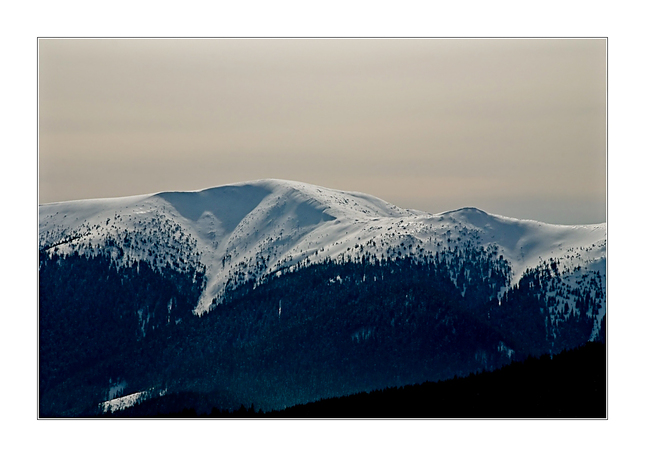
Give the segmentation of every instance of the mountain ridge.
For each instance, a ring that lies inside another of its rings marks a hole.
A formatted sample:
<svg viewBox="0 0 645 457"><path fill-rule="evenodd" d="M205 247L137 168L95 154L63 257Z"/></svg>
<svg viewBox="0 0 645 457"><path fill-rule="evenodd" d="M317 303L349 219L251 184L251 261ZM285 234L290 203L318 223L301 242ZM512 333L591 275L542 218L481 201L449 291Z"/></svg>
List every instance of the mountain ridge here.
<svg viewBox="0 0 645 457"><path fill-rule="evenodd" d="M400 208L367 194L335 190L293 181L268 179L239 183L187 192L162 192L137 196L55 203L39 207L41 247L56 245L65 252L62 241L70 236L69 249L94 252L87 243L102 244L101 236L111 235L118 240L121 232L133 233L132 237L160 234L162 229L154 226L161 220L175 227L169 235L172 241L183 236L194 241L195 260L206 267L207 286L195 310L199 315L218 302L228 282L242 269L246 279L252 275L257 280L285 268L292 268L300 262L314 262L329 259L355 258L367 252L378 257L396 255L415 255L421 252L434 252L468 243L485 246L497 245L502 256L510 261L513 271L512 284L516 284L525 270L551 258L566 259L567 253L580 255L588 264L605 256L606 223L569 226L550 224L495 215L470 207L434 214ZM177 250L160 248L161 264L172 263ZM129 255L136 259L149 258L139 250L129 249ZM257 269L258 258L269 258Z"/></svg>

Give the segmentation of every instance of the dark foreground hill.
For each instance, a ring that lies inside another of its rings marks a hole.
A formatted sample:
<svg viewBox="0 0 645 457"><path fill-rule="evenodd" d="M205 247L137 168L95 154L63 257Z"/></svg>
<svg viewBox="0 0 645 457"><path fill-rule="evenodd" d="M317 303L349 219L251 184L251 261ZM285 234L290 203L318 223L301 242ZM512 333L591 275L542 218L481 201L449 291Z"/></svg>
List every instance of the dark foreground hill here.
<svg viewBox="0 0 645 457"><path fill-rule="evenodd" d="M208 408L209 396L187 393L170 395L143 402L128 409L99 416L114 418L154 417L161 418L356 418L607 418L606 399L606 345L601 343L591 342L583 346L552 356L530 357L522 362L514 362L497 370L439 382L429 382L327 399L270 412L255 411L254 406L242 406L234 411L222 411L212 407L209 413L201 412Z"/></svg>

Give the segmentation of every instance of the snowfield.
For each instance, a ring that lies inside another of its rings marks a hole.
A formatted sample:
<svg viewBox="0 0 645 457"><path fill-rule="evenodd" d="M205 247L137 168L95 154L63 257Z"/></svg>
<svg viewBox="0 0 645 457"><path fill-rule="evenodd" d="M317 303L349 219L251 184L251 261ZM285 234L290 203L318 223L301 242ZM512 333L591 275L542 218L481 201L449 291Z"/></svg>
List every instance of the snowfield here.
<svg viewBox="0 0 645 457"><path fill-rule="evenodd" d="M283 180L260 180L189 192L166 192L132 197L63 202L41 205L39 209L39 249L62 254L76 251L88 255L109 254L118 262L131 265L136 261L146 261L159 270L170 268L179 271L204 268L207 285L193 312L200 314L217 305L227 285L249 281L260 282L269 274L329 259L338 260L360 259L369 253L373 259L414 256L467 247L493 248L510 263L512 270L511 284L517 284L525 270L557 261L570 282L579 281L598 271L605 289L606 223L576 226L555 225L488 214L475 208L465 208L433 215L425 212L400 208L370 195L329 189L313 185Z"/></svg>

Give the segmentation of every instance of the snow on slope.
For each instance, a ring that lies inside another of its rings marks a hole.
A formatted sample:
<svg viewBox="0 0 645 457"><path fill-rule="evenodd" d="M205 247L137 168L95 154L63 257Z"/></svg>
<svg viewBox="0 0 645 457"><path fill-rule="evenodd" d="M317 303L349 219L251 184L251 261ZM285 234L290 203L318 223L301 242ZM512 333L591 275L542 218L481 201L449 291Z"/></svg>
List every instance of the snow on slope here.
<svg viewBox="0 0 645 457"><path fill-rule="evenodd" d="M587 263L606 257L606 223L590 225L556 225L527 220L521 220L488 214L475 208L464 208L459 210L446 212L438 215L474 228L478 231L482 244L498 243L505 258L511 260L516 281L519 280L518 276L528 268L537 266L542 260L566 258L570 250L576 250L584 249L584 255L578 253L579 262Z"/></svg>
<svg viewBox="0 0 645 457"><path fill-rule="evenodd" d="M166 389L156 392L154 388L148 390L137 392L127 395L118 397L99 403L98 408L104 413L113 412L129 408L139 403L151 398L164 396L168 390Z"/></svg>
<svg viewBox="0 0 645 457"><path fill-rule="evenodd" d="M157 269L170 268L188 272L193 267L205 266L207 286L194 312L201 314L220 298L228 282L260 281L265 275L302 264L319 262L328 259L358 259L367 252L379 258L416 255L469 245L486 247L495 246L512 267L513 283L519 282L522 272L550 259L557 259L574 269L578 266L603 273L606 244L606 225L562 226L495 216L473 208L466 208L434 215L414 210L401 209L375 197L360 193L340 191L297 182L278 180L259 180L191 192L168 192L123 198L88 200L40 205L40 248L63 253L76 250L88 254L109 253L118 261L130 263L136 260L146 260Z"/></svg>

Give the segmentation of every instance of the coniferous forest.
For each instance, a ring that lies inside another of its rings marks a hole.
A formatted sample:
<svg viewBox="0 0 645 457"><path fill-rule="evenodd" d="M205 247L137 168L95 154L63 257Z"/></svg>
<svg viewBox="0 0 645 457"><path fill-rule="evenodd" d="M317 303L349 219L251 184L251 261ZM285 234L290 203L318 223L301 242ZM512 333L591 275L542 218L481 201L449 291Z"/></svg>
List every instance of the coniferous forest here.
<svg viewBox="0 0 645 457"><path fill-rule="evenodd" d="M154 414L228 414L244 415L262 411L281 411L291 417L573 417L571 410L540 412L525 402L511 402L519 409L493 409L496 400L525 394L538 398L558 398L563 392L587 390L587 381L562 370L560 377L530 377L512 381L493 381L502 372L505 380L522 371L510 363L525 361L525 369L545 362L530 358L574 348L587 340L599 307L591 296L579 297L571 318L552 325L547 291L556 275L535 270L499 298L497 291L508 284L508 264L493 251L484 248L436 254L414 259L407 257L300 265L297 269L270 276L259 285L252 282L229 287L224 301L200 318L191 312L203 286L203 271L198 267L185 272L153 269L144 262L118 267L106 256L40 254L40 417L104 417L106 400L146 390L138 405L165 405ZM392 405L409 403L384 398L416 396L420 398L432 398L433 409L423 408L398 410ZM305 411L302 406L316 400L362 393L357 397L324 401L322 405L343 401L343 406L314 406ZM148 415L135 407L121 413ZM372 408L362 400L378 398Z"/></svg>

